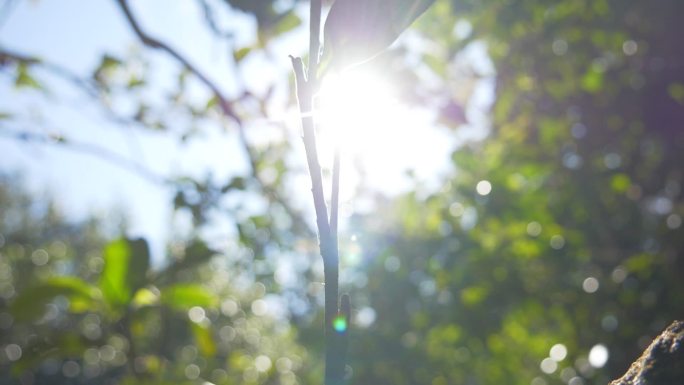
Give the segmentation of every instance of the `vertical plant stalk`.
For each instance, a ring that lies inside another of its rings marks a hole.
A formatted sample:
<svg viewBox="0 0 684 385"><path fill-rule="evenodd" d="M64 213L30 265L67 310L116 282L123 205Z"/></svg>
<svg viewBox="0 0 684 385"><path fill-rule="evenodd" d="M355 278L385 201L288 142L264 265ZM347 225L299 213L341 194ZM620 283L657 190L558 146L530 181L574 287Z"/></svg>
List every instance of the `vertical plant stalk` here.
<svg viewBox="0 0 684 385"><path fill-rule="evenodd" d="M339 259L337 243L337 229L339 177L339 155L336 151L333 173L332 203L329 222L323 187L321 168L319 163L315 133L313 106L313 97L318 88L317 74L320 46L321 0L312 0L310 8L310 34L308 76L306 76L301 58L291 58L295 74L298 103L302 118L303 138L312 185L312 191L319 237L319 246L324 265L325 295L325 324L324 328L325 344L325 385L338 385L344 382L350 310L349 296L344 295L342 309L338 308L339 285L338 281L339 269ZM345 327L338 331L333 327L337 316L343 317Z"/></svg>

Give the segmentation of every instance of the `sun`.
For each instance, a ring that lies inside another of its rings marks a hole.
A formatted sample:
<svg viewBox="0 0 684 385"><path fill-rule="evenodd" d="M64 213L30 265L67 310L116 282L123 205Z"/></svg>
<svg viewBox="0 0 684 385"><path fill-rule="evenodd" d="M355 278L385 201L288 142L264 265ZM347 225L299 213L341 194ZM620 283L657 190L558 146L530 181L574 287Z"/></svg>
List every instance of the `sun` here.
<svg viewBox="0 0 684 385"><path fill-rule="evenodd" d="M361 150L367 146L377 145L376 140L381 138L380 131L384 131L393 118L401 112L393 90L387 83L385 79L370 72L349 71L340 75L334 74L326 78L317 97L318 107L316 114L321 127L321 131L333 145L339 146L343 151L366 156L372 155Z"/></svg>
<svg viewBox="0 0 684 385"><path fill-rule="evenodd" d="M317 96L315 116L319 126L320 153L323 158L339 149L343 157L343 182L341 186L341 198L353 199L353 190L358 182L358 174L344 170L344 165L355 164L362 165L364 174L378 182L378 178L385 178L392 175L402 175L411 154L415 154L419 150L414 144L420 135L419 129L425 125L425 117L409 106L399 100L397 90L390 84L391 79L376 71L364 70L349 70L340 75L333 75L324 79L321 90ZM396 177L387 183L396 183Z"/></svg>

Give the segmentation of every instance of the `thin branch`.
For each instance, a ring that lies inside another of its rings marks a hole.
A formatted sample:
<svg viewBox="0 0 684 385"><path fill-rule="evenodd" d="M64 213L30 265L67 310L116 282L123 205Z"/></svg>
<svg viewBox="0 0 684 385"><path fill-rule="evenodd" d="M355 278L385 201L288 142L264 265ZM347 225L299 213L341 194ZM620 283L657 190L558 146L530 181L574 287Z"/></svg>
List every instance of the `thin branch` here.
<svg viewBox="0 0 684 385"><path fill-rule="evenodd" d="M223 31L219 26L214 16L215 11L206 0L199 0L200 6L201 7L206 21L209 27L215 35L219 37L224 39L228 39L233 38L234 34L232 31Z"/></svg>
<svg viewBox="0 0 684 385"><path fill-rule="evenodd" d="M48 135L40 134L28 131L12 130L8 130L1 126L0 135L21 141L60 146L67 147L77 152L97 157L136 174L148 181L155 184L165 185L171 183L169 180L159 175L142 165L117 153L100 146L88 143L75 141L56 135Z"/></svg>
<svg viewBox="0 0 684 385"><path fill-rule="evenodd" d="M295 69L297 81L297 92L300 111L302 115L303 137L307 158L307 162L312 183L312 191L317 219L317 225L321 239L329 237L330 233L327 210L325 202L322 180L322 174L319 162L315 137L314 124L312 113L312 104L309 85L304 81L305 77L301 58L291 58Z"/></svg>
<svg viewBox="0 0 684 385"><path fill-rule="evenodd" d="M336 248L338 248L338 239L337 235L338 229L339 196L340 174L340 150L338 146L335 150L333 162L332 177L331 207L330 210L330 229Z"/></svg>
<svg viewBox="0 0 684 385"><path fill-rule="evenodd" d="M133 30L143 44L151 48L158 49L164 51L179 62L199 79L203 83L208 87L217 98L223 113L231 118L241 125L241 120L234 111L230 103L215 83L211 81L208 77L175 49L158 39L146 33L140 26L137 20L133 15L129 6L127 0L116 0Z"/></svg>
<svg viewBox="0 0 684 385"><path fill-rule="evenodd" d="M88 78L82 77L74 73L69 69L53 62L45 61L44 59L20 53L10 51L0 48L0 64L10 62L14 62L34 66L38 66L50 73L72 84L73 86L82 91L92 99L100 99L105 96L100 86L94 81ZM97 103L103 112L103 115L109 120L128 131L133 131L133 126L138 126L147 127L144 123L137 119L132 118L119 115L111 106L106 103ZM144 152L137 138L133 135L127 135L125 138L131 150L139 160L143 160ZM80 104L78 108L83 108Z"/></svg>
<svg viewBox="0 0 684 385"><path fill-rule="evenodd" d="M99 97L98 87L92 82L76 75L68 69L55 63L47 62L37 57L27 55L11 51L4 48L0 48L0 65L12 62L29 65L39 65L48 71L72 83L85 92L90 96Z"/></svg>
<svg viewBox="0 0 684 385"><path fill-rule="evenodd" d="M258 172L258 168L257 155L250 145L246 135L244 125L241 119L234 110L229 100L221 91L217 85L213 82L198 68L192 65L190 61L169 45L150 35L143 30L129 7L127 0L116 0L131 27L142 43L151 48L158 49L166 52L200 80L205 86L209 88L216 98L223 114L228 117L236 123L240 142L247 157L248 162L250 166L252 176L261 186L263 191L272 199L280 204L296 222L300 224L307 233L311 232L299 213L284 199L280 195L276 190L270 187L263 180Z"/></svg>
<svg viewBox="0 0 684 385"><path fill-rule="evenodd" d="M320 48L320 34L321 16L322 0L312 0L310 6L310 35L308 73L308 80L313 89L317 88L315 85L317 82L317 76Z"/></svg>
<svg viewBox="0 0 684 385"><path fill-rule="evenodd" d="M325 385L341 385L344 381L344 373L348 340L347 330L337 331L334 327L334 322L339 313L338 303L339 283L339 257L337 245L337 210L339 182L339 156L336 155L333 186L333 206L329 223L322 183L322 175L317 152L313 112L313 101L318 82L317 73L320 45L321 0L311 0L310 9L310 37L308 79L305 74L301 58L291 57L297 88L297 96L302 122L304 143L312 186L312 192L319 235L320 249L324 264L325 298L324 334L325 338ZM344 296L343 309L345 313L345 320L348 321L350 310L349 296Z"/></svg>

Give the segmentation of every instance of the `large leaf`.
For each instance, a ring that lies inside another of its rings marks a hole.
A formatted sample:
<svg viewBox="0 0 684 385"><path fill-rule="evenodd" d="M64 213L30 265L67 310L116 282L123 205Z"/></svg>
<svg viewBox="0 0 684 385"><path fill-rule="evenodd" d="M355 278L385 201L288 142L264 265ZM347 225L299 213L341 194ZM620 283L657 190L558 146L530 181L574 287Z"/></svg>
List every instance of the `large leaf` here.
<svg viewBox="0 0 684 385"><path fill-rule="evenodd" d="M84 311L91 308L96 305L100 298L100 294L99 290L81 279L74 277L56 277L22 291L16 299L11 305L10 310L12 314L17 320L22 321L34 320L42 316L45 310L45 305L52 301L58 296L62 296L69 300L70 310L76 312Z"/></svg>
<svg viewBox="0 0 684 385"><path fill-rule="evenodd" d="M341 69L369 60L388 47L426 10L431 6L434 0L337 0L332 6L324 25L324 55L323 62L326 67Z"/></svg>
<svg viewBox="0 0 684 385"><path fill-rule="evenodd" d="M148 243L143 239L120 239L110 242L105 248L104 252L105 266L99 284L105 299L108 303L114 307L122 306L130 302L135 292L146 284L146 275L149 268L150 259Z"/></svg>
<svg viewBox="0 0 684 385"><path fill-rule="evenodd" d="M155 283L164 285L176 282L178 273L185 270L193 268L208 261L208 260L219 252L211 249L201 240L195 239L188 245L186 245L184 258L173 263L160 272L158 274L155 278Z"/></svg>
<svg viewBox="0 0 684 385"><path fill-rule="evenodd" d="M161 302L166 305L174 309L184 311L196 306L207 307L215 307L218 303L218 299L216 295L199 285L189 284L179 284L163 288L161 292Z"/></svg>

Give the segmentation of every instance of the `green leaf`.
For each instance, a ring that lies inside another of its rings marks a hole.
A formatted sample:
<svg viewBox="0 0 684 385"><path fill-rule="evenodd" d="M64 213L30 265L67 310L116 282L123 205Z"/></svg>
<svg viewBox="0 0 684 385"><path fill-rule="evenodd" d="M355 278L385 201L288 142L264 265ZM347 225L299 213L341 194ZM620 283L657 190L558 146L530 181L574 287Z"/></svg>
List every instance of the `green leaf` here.
<svg viewBox="0 0 684 385"><path fill-rule="evenodd" d="M615 192L619 193L623 193L627 191L631 185L631 182L629 176L623 173L614 175L611 179L611 187Z"/></svg>
<svg viewBox="0 0 684 385"><path fill-rule="evenodd" d="M218 106L219 102L219 98L215 95L212 95L208 100L205 106L205 111L208 111L214 108L214 107Z"/></svg>
<svg viewBox="0 0 684 385"><path fill-rule="evenodd" d="M18 88L27 88L42 89L42 87L35 78L34 78L29 74L28 67L24 62L18 66L17 76L15 80L15 86Z"/></svg>
<svg viewBox="0 0 684 385"><path fill-rule="evenodd" d="M273 27L272 32L273 35L280 35L286 32L293 30L301 25L302 21L294 12L290 12L286 15Z"/></svg>
<svg viewBox="0 0 684 385"><path fill-rule="evenodd" d="M177 281L178 279L177 274L184 270L190 269L206 262L219 252L211 249L200 239L194 239L185 249L184 258L173 263L167 267L156 276L155 283L160 284L169 284Z"/></svg>
<svg viewBox="0 0 684 385"><path fill-rule="evenodd" d="M234 59L236 63L238 63L242 61L252 50L252 48L250 47L243 47L233 52Z"/></svg>
<svg viewBox="0 0 684 385"><path fill-rule="evenodd" d="M122 61L112 56L106 54L102 56L102 57L98 66L94 71L92 77L101 83L104 83L107 78L123 64Z"/></svg>
<svg viewBox="0 0 684 385"><path fill-rule="evenodd" d="M146 275L149 268L149 261L150 257L147 242L143 239L137 239L133 240L125 239L120 239L111 242L104 248L104 254L105 266L99 284L105 299L112 306L118 306L125 305L129 303L134 293L146 283Z"/></svg>
<svg viewBox="0 0 684 385"><path fill-rule="evenodd" d="M480 303L487 297L489 290L486 286L473 286L465 288L461 291L461 299L464 305L469 306L474 306Z"/></svg>
<svg viewBox="0 0 684 385"><path fill-rule="evenodd" d="M10 305L10 310L12 314L16 319L21 321L34 320L42 316L45 310L45 306L58 296L64 296L69 300L70 310L74 312L81 312L92 308L100 298L100 293L98 289L84 281L75 277L54 277L45 282L29 288L21 292L14 302Z"/></svg>
<svg viewBox="0 0 684 385"><path fill-rule="evenodd" d="M99 66L98 69L105 70L110 70L114 69L122 64L122 61L119 59L107 54L105 54L102 58Z"/></svg>
<svg viewBox="0 0 684 385"><path fill-rule="evenodd" d="M216 344L214 343L214 339L211 333L211 329L195 323L192 323L192 331L198 348L201 354L206 357L211 357L215 355L217 350Z"/></svg>
<svg viewBox="0 0 684 385"><path fill-rule="evenodd" d="M603 71L596 68L592 67L584 76L581 83L584 90L590 93L595 93L602 89L604 77L603 76Z"/></svg>
<svg viewBox="0 0 684 385"><path fill-rule="evenodd" d="M672 99L676 101L680 104L684 105L684 84L680 83L673 83L668 86L668 93Z"/></svg>
<svg viewBox="0 0 684 385"><path fill-rule="evenodd" d="M216 307L218 304L218 297L200 285L190 284L178 284L161 289L161 302L166 305L176 310L185 311L195 306L207 307L208 308Z"/></svg>
<svg viewBox="0 0 684 385"><path fill-rule="evenodd" d="M128 79L127 86L130 90L131 89L139 87L145 85L145 80L142 78L137 76L137 75L133 75Z"/></svg>

